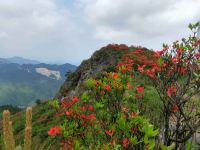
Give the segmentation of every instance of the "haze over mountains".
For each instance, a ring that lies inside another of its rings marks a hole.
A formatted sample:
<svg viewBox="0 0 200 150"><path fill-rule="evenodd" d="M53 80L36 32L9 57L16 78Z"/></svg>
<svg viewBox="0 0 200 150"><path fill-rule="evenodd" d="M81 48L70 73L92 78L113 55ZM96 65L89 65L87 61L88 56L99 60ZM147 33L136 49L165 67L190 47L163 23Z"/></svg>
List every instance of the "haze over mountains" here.
<svg viewBox="0 0 200 150"><path fill-rule="evenodd" d="M27 59L20 57L14 56L16 57L4 58L0 58L0 63L14 63L22 65L23 64L39 64L40 62L39 61Z"/></svg>
<svg viewBox="0 0 200 150"><path fill-rule="evenodd" d="M62 65L49 64L41 63L40 62L19 57L13 57L11 58L0 58L0 105L13 104L11 105L25 106L33 104L37 99L45 99L52 98L56 94L60 87L63 83L66 77L65 76L67 72L71 72L75 70L76 66L67 63Z"/></svg>

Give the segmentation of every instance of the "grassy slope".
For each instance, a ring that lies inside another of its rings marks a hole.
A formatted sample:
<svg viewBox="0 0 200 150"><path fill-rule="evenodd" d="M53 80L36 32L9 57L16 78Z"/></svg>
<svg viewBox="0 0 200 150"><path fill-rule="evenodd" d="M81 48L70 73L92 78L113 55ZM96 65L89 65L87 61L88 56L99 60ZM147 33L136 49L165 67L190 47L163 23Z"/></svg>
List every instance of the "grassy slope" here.
<svg viewBox="0 0 200 150"><path fill-rule="evenodd" d="M51 127L55 125L59 122L58 118L55 118L54 115L55 113L53 109L45 102L43 103L34 107L33 108L33 121L32 128L33 150L46 150L49 145L52 150L56 148L53 146L50 146L52 143L52 141L50 137L48 136L47 132L49 129ZM23 145L24 136L25 120L25 111L24 111L14 114L11 118L11 119L13 123L13 128L16 141L17 144L15 145ZM0 150L3 150L2 129L2 121L0 121Z"/></svg>
<svg viewBox="0 0 200 150"><path fill-rule="evenodd" d="M33 108L33 150L45 150L49 148L50 149L55 149L58 145L54 144L50 137L47 134L48 129L51 127L59 124L59 119L54 116L55 115L55 111L53 110L51 106L49 106L47 102L45 102L41 104L34 107ZM140 77L136 77L138 81L134 83L135 85L140 84L145 84L145 97L141 102L143 107L139 108L139 111L144 113L142 114L151 119L152 123L157 123L160 112L159 111L160 102L158 100L158 96L153 88L150 84L145 82L145 81L140 79ZM12 116L13 125L14 133L17 143L17 145L23 145L24 131L25 119L25 115L24 111L22 111ZM0 122L0 132L2 132L2 122ZM1 138L0 147L4 147L2 145L2 136Z"/></svg>

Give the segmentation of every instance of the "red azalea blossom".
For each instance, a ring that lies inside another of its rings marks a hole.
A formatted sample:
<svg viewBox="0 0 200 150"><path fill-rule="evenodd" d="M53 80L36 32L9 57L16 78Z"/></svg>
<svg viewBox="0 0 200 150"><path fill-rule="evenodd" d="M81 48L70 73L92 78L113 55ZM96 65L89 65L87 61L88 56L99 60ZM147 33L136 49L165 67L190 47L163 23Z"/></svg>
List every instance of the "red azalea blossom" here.
<svg viewBox="0 0 200 150"><path fill-rule="evenodd" d="M92 120L96 119L96 118L95 114L89 114L91 115L87 115L86 118L90 120Z"/></svg>
<svg viewBox="0 0 200 150"><path fill-rule="evenodd" d="M114 129L110 130L105 130L105 133L110 136L114 136L113 135L115 131Z"/></svg>
<svg viewBox="0 0 200 150"><path fill-rule="evenodd" d="M142 50L139 49L133 52L132 53L132 54L137 55L142 53Z"/></svg>
<svg viewBox="0 0 200 150"><path fill-rule="evenodd" d="M118 73L114 72L113 74L112 72L112 76L115 78L118 78Z"/></svg>
<svg viewBox="0 0 200 150"><path fill-rule="evenodd" d="M151 77L154 78L155 74L155 69L150 69L152 70L147 69L149 70L146 70L146 74Z"/></svg>
<svg viewBox="0 0 200 150"><path fill-rule="evenodd" d="M64 113L68 116L70 116L72 114L68 111L67 111Z"/></svg>
<svg viewBox="0 0 200 150"><path fill-rule="evenodd" d="M130 91L132 88L133 88L130 82L129 84L128 82L127 87Z"/></svg>
<svg viewBox="0 0 200 150"><path fill-rule="evenodd" d="M129 139L128 138L124 138L122 142L122 144L124 148L128 148L128 147L130 143Z"/></svg>
<svg viewBox="0 0 200 150"><path fill-rule="evenodd" d="M179 57L182 55L182 49L181 48L177 49L178 58Z"/></svg>
<svg viewBox="0 0 200 150"><path fill-rule="evenodd" d="M154 57L160 57L162 55L162 51L158 51L154 52Z"/></svg>
<svg viewBox="0 0 200 150"><path fill-rule="evenodd" d="M136 88L138 93L142 94L144 89L145 88L139 85L137 85Z"/></svg>
<svg viewBox="0 0 200 150"><path fill-rule="evenodd" d="M138 70L139 72L143 72L144 70L145 65L142 66L138 65Z"/></svg>
<svg viewBox="0 0 200 150"><path fill-rule="evenodd" d="M91 105L89 105L87 109L91 111L94 111L94 107Z"/></svg>
<svg viewBox="0 0 200 150"><path fill-rule="evenodd" d="M83 114L81 114L78 116L82 119L87 120L92 120L96 119L96 118L95 114L91 114L87 115Z"/></svg>
<svg viewBox="0 0 200 150"><path fill-rule="evenodd" d="M172 61L175 65L178 61L178 59L174 57L173 56Z"/></svg>
<svg viewBox="0 0 200 150"><path fill-rule="evenodd" d="M76 96L74 96L72 99L73 102L76 102L80 99Z"/></svg>
<svg viewBox="0 0 200 150"><path fill-rule="evenodd" d="M173 104L172 108L172 112L175 113L179 111L179 109L177 105L175 104Z"/></svg>
<svg viewBox="0 0 200 150"><path fill-rule="evenodd" d="M200 58L200 52L198 53L196 53L195 56L196 58Z"/></svg>
<svg viewBox="0 0 200 150"><path fill-rule="evenodd" d="M53 136L57 134L60 134L61 132L60 127L56 126L49 129L51 130L48 131L48 135Z"/></svg>
<svg viewBox="0 0 200 150"><path fill-rule="evenodd" d="M131 115L132 118L134 118L138 116L138 113L136 112L132 112Z"/></svg>
<svg viewBox="0 0 200 150"><path fill-rule="evenodd" d="M176 87L169 87L167 90L167 94L169 97L173 96L171 95L177 91Z"/></svg>
<svg viewBox="0 0 200 150"><path fill-rule="evenodd" d="M79 108L83 111L86 111L87 109L85 105L84 105Z"/></svg>
<svg viewBox="0 0 200 150"><path fill-rule="evenodd" d="M111 90L110 84L109 86L108 84L104 86L104 90L109 91Z"/></svg>
<svg viewBox="0 0 200 150"><path fill-rule="evenodd" d="M65 111L66 116L70 116L74 111L75 110L71 110L69 111Z"/></svg>

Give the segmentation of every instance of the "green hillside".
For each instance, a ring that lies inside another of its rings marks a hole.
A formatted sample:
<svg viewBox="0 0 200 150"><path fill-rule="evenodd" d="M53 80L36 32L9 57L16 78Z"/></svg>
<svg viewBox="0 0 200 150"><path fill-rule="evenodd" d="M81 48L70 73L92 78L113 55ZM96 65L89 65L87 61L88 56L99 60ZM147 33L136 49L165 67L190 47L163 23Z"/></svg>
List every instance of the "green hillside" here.
<svg viewBox="0 0 200 150"><path fill-rule="evenodd" d="M42 99L40 100L52 98L58 91L60 87L63 83L66 77L66 72L70 71L74 71L76 67L72 65L68 64L60 65L36 64L37 65L30 64L26 64L22 65L11 63L4 63L0 64L0 106L9 104L17 106L25 106L34 104L37 99ZM45 71L54 71L58 72L60 77L58 78L53 74L49 76L46 76L37 72L36 71L37 68L42 69Z"/></svg>
<svg viewBox="0 0 200 150"><path fill-rule="evenodd" d="M117 51L109 47L105 47L94 53L91 58L83 62L74 73L70 74L58 93L56 96L60 98L75 92L78 95L82 93L85 89L84 87L84 83L88 78L92 77L97 78L101 76L105 71L112 71L116 68L111 68L116 65L124 54L129 51ZM55 112L51 106L49 106L48 102L44 102L41 104L33 107L33 149L35 150L37 149L44 150L48 149L53 150L58 146L56 143L52 143L52 139L48 136L47 132L49 128L58 124L59 119L55 117ZM135 77L137 82L134 84L145 84L147 89L145 95L146 95L143 101L143 106L141 110L146 117L151 119L151 122L155 124L159 122L158 120L160 112L159 108L161 104L158 100L158 96L155 90L150 83L143 79L139 75ZM25 116L24 111L16 114L12 117L14 128L14 132L16 136L17 144L23 144L24 126ZM134 47L130 47L129 50L134 52L135 48ZM0 122L0 130L2 130L2 125ZM144 49L149 55L149 50ZM114 57L117 59L112 59Z"/></svg>
<svg viewBox="0 0 200 150"><path fill-rule="evenodd" d="M137 55L138 52L135 47L128 47L128 50L124 50L124 45L118 45L113 48L112 44L107 46L108 47L104 47L97 51L92 55L90 59L83 61L81 65L73 73L69 73L67 78L57 94L55 98L61 99L66 97L70 97L75 95L80 96L84 92L89 92L85 85L87 80L92 78L95 79L104 79L106 72L112 72L117 69L117 64L124 58L126 58L130 52L136 63L141 65L147 60L145 59L141 60ZM50 104L52 100L48 100L41 103L33 107L32 142L33 142L32 147L33 150L52 150L59 149L60 146L58 142L50 137L47 132L51 127L56 126L60 123L63 122L62 118L55 116L56 112ZM157 128L160 128L160 124L163 118L163 113L161 109L163 105L157 92L152 83L147 77L142 75L138 72L135 72L134 77L134 81L133 86L135 87L138 85L145 86L144 96L142 100L139 100L135 102L139 112L141 116L145 118L152 124ZM11 118L13 124L13 128L16 141L17 145L23 145L24 139L25 117L25 110L15 113ZM140 48L139 49L143 56L147 56L149 62L154 59L153 52L145 48ZM3 150L3 144L2 133L0 139L0 146L2 150ZM193 98L194 101L198 102L199 98L198 96ZM0 123L0 132L2 132L2 120ZM128 93L134 95L136 91L130 91L133 93Z"/></svg>

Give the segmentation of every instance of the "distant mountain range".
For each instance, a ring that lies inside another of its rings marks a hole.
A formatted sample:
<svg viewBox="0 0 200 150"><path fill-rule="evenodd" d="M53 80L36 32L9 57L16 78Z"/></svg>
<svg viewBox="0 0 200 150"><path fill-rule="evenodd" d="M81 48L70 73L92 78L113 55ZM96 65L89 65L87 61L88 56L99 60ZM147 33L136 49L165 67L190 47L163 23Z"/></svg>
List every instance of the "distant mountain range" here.
<svg viewBox="0 0 200 150"><path fill-rule="evenodd" d="M40 62L35 60L26 59L21 57L18 57L14 56L16 57L6 58L0 58L0 63L14 63L22 65L23 64L40 64Z"/></svg>
<svg viewBox="0 0 200 150"><path fill-rule="evenodd" d="M76 66L70 64L56 65L40 63L38 61L26 59L18 57L8 58L9 59L0 58L0 105L4 105L9 104L20 106L25 106L33 104L37 99L45 99L52 98L56 94L60 87L63 83L66 77L66 72L73 72L76 68Z"/></svg>

